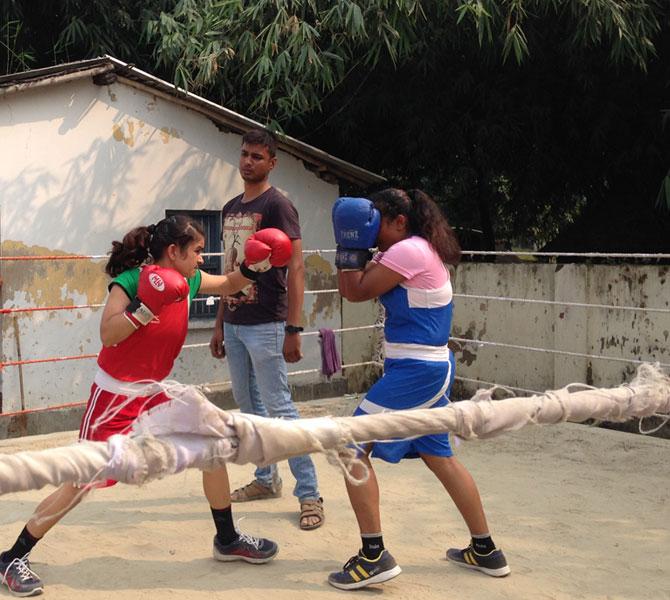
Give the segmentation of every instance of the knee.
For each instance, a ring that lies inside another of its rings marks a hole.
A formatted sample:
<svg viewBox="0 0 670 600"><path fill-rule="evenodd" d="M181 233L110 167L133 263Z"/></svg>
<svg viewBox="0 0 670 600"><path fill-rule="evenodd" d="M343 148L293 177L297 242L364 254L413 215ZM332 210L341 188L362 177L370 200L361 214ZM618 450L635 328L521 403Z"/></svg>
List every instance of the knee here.
<svg viewBox="0 0 670 600"><path fill-rule="evenodd" d="M263 402L267 409L267 410L271 417L275 418L296 419L300 417L290 395L290 394L273 394L263 399Z"/></svg>
<svg viewBox="0 0 670 600"><path fill-rule="evenodd" d="M432 456L422 454L421 458L426 466L435 474L445 473L447 474L454 473L458 470L459 464L455 457Z"/></svg>

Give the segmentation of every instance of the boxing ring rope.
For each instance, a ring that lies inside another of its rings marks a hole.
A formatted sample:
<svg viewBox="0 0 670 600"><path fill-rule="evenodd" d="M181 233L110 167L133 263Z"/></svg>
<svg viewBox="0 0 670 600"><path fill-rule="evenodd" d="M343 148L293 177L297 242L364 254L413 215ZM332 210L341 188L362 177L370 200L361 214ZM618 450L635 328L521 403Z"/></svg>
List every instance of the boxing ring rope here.
<svg viewBox="0 0 670 600"><path fill-rule="evenodd" d="M488 438L529 425L581 422L589 419L621 421L663 413L670 415L670 379L654 366L642 365L631 383L609 389L599 389L577 384L525 398L492 399L493 390L480 390L472 399L453 403L441 408L404 411L354 417L323 417L290 421L222 411L209 402L196 387L167 382L158 386L173 399L144 413L136 421L129 436L114 435L106 442L82 442L66 447L0 456L0 494L41 488L48 484L57 485L68 482L82 483L110 479L137 485L191 468L210 470L228 463L265 465L305 453L325 452L331 463L339 465L351 481L351 466L361 463L351 445L449 431L463 439Z"/></svg>
<svg viewBox="0 0 670 600"><path fill-rule="evenodd" d="M664 314L670 313L670 308L627 306L566 301L562 300L540 300L525 298L475 294L464 294L454 293L455 298L473 299L498 302L522 303L552 306L655 313ZM465 345L497 347L589 359L604 360L638 365L646 362L641 360L567 351L526 345L511 344L488 340L451 336L451 340ZM497 256L534 256L553 257L663 259L670 258L670 254L652 254L642 253L628 254L618 253L521 252L507 251L463 251L464 255ZM101 308L105 304L80 304L57 306L2 308L0 314L15 315L23 314L28 315L40 312L94 309ZM94 260L107 259L108 255L41 255L39 256L1 256L0 261L69 260ZM95 358L98 354L84 354L80 355L8 361L0 363L0 368ZM333 329L333 332L340 334L345 332L378 329L380 324L347 328ZM335 249L302 250L304 255L317 255L335 253ZM324 289L322 290L305 290L305 294L338 294L338 289ZM288 372L290 376L312 373L320 373L319 368ZM493 385L489 382L457 376L458 380L485 385ZM209 304L218 301L218 297L211 296L206 298L196 298L193 302L205 302ZM343 368L367 365L380 364L377 360L341 366ZM207 343L183 345L185 349L209 347ZM319 336L318 331L302 332L302 337ZM521 387L507 386L508 388L530 393L534 392ZM224 253L208 253L204 256L223 256ZM669 363L658 363L662 367L670 367Z"/></svg>
<svg viewBox="0 0 670 600"><path fill-rule="evenodd" d="M583 353L552 349L490 341L473 338L463 338L451 335L450 340L467 345L498 347L558 355L602 360L639 365L650 361L636 359L627 359L603 355ZM75 360L97 358L98 353L59 357L52 357L40 359L28 359L13 361L0 362L0 369L7 367ZM382 325L367 325L348 328L333 329L333 333L338 333L376 329L381 329ZM208 348L210 343L184 344L183 349ZM319 336L318 331L300 333L301 337ZM670 363L658 362L659 367L670 368ZM342 368L359 366L358 362L356 365L342 365ZM289 371L289 375L298 373ZM317 372L317 369L309 372Z"/></svg>
<svg viewBox="0 0 670 600"><path fill-rule="evenodd" d="M670 259L670 254L658 253L659 254L647 253L610 253L588 252L581 253L573 252L553 252L531 251L490 251L462 250L462 255L471 256L488 256L533 257L538 256L552 258L574 257L583 258L601 258L605 259L610 258L635 259Z"/></svg>
<svg viewBox="0 0 670 600"><path fill-rule="evenodd" d="M455 293L453 298L460 298L514 302L552 306L631 311L644 313L646 312L666 314L670 313L670 308L654 307L641 307L574 302L565 300L542 300L513 297ZM102 308L105 304L93 304L71 305L39 307L5 308L0 309L0 314L29 313L34 312ZM325 289L323 290L304 290L305 294L315 295L324 294L339 294L339 289ZM206 298L195 298L192 302L204 302L209 303L218 302L219 298L215 296L210 296Z"/></svg>

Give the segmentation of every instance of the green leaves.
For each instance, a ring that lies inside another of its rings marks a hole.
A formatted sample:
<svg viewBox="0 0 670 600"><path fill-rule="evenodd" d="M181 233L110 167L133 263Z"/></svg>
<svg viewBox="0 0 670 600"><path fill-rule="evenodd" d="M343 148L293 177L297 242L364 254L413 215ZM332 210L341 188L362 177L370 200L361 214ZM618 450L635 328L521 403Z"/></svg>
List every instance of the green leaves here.
<svg viewBox="0 0 670 600"><path fill-rule="evenodd" d="M0 46L3 50L5 57L4 72L9 73L17 71L21 71L29 69L34 60L34 53L30 50L20 48L19 42L23 25L21 21L17 20L8 20L0 25Z"/></svg>
<svg viewBox="0 0 670 600"><path fill-rule="evenodd" d="M473 219L473 197L485 198L494 209L491 220L516 236L558 229L596 195L607 196L626 181L637 194L670 209L670 172L658 192L658 156L668 159L655 136L660 129L657 103L664 93L661 82L644 95L640 90L648 80L667 81L667 61L655 60L656 45L665 52L670 18L668 3L657 0L298 0L104 0L5 0L0 7L0 64L5 73L108 53L277 129L282 128L337 155L394 178L402 185L425 185L449 200L462 219Z"/></svg>
<svg viewBox="0 0 670 600"><path fill-rule="evenodd" d="M558 26L563 27L575 50L606 45L610 48L610 58L618 64L629 63L646 70L647 62L655 53L652 40L661 28L657 14L661 11L654 1L616 0L459 0L455 9L457 25L470 24L475 29L480 46L495 49L502 44L502 57L504 62L512 53L518 65L527 58L532 51L528 44L525 28L528 18L534 19L551 15Z"/></svg>
<svg viewBox="0 0 670 600"><path fill-rule="evenodd" d="M411 52L412 43L417 34L417 24L426 20L419 0L343 0L336 2L321 0L259 0L253 3L180 0L173 8L146 22L144 36L155 45L155 59L159 64L172 66L179 85L203 94L218 93L220 102L266 122L273 120L285 124L320 108L323 98L334 91L353 72L374 67L381 60L387 59L396 63ZM214 36L223 37L219 47L205 46L203 39Z"/></svg>

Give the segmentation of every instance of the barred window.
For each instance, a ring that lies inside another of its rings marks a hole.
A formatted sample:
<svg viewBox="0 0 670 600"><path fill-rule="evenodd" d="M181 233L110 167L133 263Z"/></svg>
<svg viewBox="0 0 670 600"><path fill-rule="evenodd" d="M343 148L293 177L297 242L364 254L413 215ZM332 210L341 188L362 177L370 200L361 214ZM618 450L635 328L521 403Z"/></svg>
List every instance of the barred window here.
<svg viewBox="0 0 670 600"><path fill-rule="evenodd" d="M205 234L205 245L204 254L221 252L221 211L203 210L166 210L166 217L179 214L189 217L200 224ZM218 302L208 306L204 300L207 297L199 294L190 309L190 319L208 319L215 318L218 306ZM203 256L204 262L200 270L212 274L222 274L222 256Z"/></svg>

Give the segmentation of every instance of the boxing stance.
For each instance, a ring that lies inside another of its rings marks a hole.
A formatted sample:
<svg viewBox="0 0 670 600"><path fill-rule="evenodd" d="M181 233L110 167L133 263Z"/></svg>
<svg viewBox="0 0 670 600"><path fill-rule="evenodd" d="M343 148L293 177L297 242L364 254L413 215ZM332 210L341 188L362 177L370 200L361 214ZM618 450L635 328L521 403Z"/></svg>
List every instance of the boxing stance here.
<svg viewBox="0 0 670 600"><path fill-rule="evenodd" d="M379 298L386 311L384 376L373 385L355 411L354 415L373 414L390 411L446 406L455 374L453 353L447 348L452 318L452 290L449 273L444 263L456 264L460 257L460 248L453 232L435 203L423 192L388 189L372 195L370 200L362 198L339 198L333 209L333 222L337 248L338 287L343 297L354 302ZM507 575L510 571L503 553L492 541L476 485L468 471L453 456L446 432L407 440L371 443L360 457L369 469L369 479L361 487L346 482L348 494L359 525L362 541L361 549L340 570L329 575L328 582L339 589L354 589L386 581L398 575L402 570L384 545L379 504L379 487L369 456L375 456L393 464L405 458L420 458L437 477L453 500L470 530L471 542L467 549L447 549L447 559L496 577ZM359 479L363 474L360 466L352 473ZM369 263L373 246L380 250Z"/></svg>
<svg viewBox="0 0 670 600"><path fill-rule="evenodd" d="M223 295L233 294L246 286L262 272L273 266L284 266L291 256L291 242L284 233L276 229L264 229L251 236L245 244L245 260L239 269L225 276L211 275L197 268L203 263L204 233L198 223L183 216L172 216L148 227L138 227L125 235L122 242L114 241L106 271L112 278L100 325L100 335L103 347L98 357L98 367L80 429L80 440L104 441L114 434L128 434L133 423L141 413L170 399L156 386L147 388L147 380L159 382L170 373L187 335L190 302L197 293ZM65 484L41 502L11 548L0 554L0 580L16 595L27 596L42 593L42 581L30 568L28 555L38 541L94 487L109 487L117 482L109 481ZM216 530L213 546L213 558L222 561L242 560L253 563L263 563L272 559L279 550L275 542L238 532L233 523L228 475L225 467L203 473L203 489L210 506Z"/></svg>

